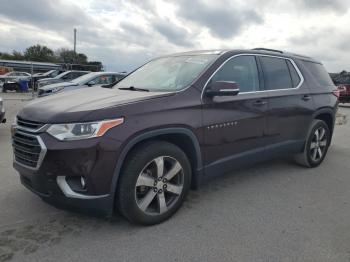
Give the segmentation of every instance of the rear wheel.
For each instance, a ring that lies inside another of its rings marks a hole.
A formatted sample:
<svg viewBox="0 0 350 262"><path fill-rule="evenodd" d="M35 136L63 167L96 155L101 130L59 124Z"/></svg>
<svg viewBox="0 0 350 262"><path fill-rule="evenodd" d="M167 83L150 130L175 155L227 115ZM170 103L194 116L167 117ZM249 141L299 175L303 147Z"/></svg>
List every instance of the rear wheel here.
<svg viewBox="0 0 350 262"><path fill-rule="evenodd" d="M321 164L325 157L327 153L331 138L330 133L328 126L324 121L320 120L313 120L305 145L303 152L299 154L295 157L296 162L304 166L309 167L316 167Z"/></svg>
<svg viewBox="0 0 350 262"><path fill-rule="evenodd" d="M157 224L169 218L176 212L183 202L190 188L191 172L190 164L184 152L179 148L173 144L161 141L147 142L135 149L127 159L122 175L118 184L117 202L119 210L126 218L132 222L148 225Z"/></svg>

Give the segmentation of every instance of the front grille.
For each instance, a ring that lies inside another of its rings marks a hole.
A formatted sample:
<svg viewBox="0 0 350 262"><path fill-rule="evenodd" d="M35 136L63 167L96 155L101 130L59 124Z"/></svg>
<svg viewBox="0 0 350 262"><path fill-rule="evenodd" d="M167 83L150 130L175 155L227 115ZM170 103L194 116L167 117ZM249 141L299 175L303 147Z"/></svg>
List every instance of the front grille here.
<svg viewBox="0 0 350 262"><path fill-rule="evenodd" d="M37 130L44 126L44 124L42 123L37 122L23 119L24 118L18 117L17 118L17 125L20 127L28 128L30 129Z"/></svg>
<svg viewBox="0 0 350 262"><path fill-rule="evenodd" d="M38 165L39 160L42 149L37 137L29 135L25 133L22 133L16 132L13 137L13 149L14 153L15 161L26 166L28 166L32 168L36 168Z"/></svg>

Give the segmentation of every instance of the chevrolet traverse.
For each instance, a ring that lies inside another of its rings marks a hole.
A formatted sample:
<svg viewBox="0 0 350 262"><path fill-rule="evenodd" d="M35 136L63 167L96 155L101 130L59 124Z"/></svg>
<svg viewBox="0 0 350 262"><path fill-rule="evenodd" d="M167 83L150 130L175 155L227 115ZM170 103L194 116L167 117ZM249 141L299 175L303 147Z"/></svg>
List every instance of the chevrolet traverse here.
<svg viewBox="0 0 350 262"><path fill-rule="evenodd" d="M111 88L88 88L59 94L35 100L23 108L18 114L13 129L14 168L19 172L22 184L46 201L55 205L101 212L111 215L115 208L131 222L149 225L159 223L167 219L177 211L183 202L190 188L197 188L202 181L242 166L284 155L293 155L297 163L310 168L317 167L324 159L331 141L338 102L334 84L321 63L309 57L268 49L258 48L251 50L222 50L189 52L161 57L153 60L134 71Z"/></svg>

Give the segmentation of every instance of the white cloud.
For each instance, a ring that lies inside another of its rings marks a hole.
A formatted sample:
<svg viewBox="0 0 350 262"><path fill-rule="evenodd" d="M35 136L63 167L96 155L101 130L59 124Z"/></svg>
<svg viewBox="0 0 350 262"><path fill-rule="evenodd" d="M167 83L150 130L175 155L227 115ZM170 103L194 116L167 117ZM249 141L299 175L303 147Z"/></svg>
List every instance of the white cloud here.
<svg viewBox="0 0 350 262"><path fill-rule="evenodd" d="M44 44L53 49L72 46L73 28L78 27L78 51L86 53L91 60L100 60L106 65L108 70L130 70L155 56L181 51L198 49L238 48L268 47L290 51L312 56L322 61L330 71L350 70L350 55L347 40L350 35L350 19L350 0L298 0L294 1L280 0L267 0L263 2L259 0L223 0L215 2L204 0L185 1L157 0L90 0L80 1L58 0L54 2L42 0L23 1L19 0L3 0L0 16L0 51L22 50L33 44Z"/></svg>

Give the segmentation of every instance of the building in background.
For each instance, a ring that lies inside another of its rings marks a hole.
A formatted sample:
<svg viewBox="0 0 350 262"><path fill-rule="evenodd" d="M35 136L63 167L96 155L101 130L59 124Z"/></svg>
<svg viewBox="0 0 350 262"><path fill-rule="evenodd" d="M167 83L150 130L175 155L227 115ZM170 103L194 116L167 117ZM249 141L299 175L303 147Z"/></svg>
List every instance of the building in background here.
<svg viewBox="0 0 350 262"><path fill-rule="evenodd" d="M51 70L62 69L62 65L51 63L35 62L25 61L5 60L0 60L0 67L12 68L12 71L17 71L26 72L30 73L33 65L33 69L34 73L38 73L50 71Z"/></svg>

